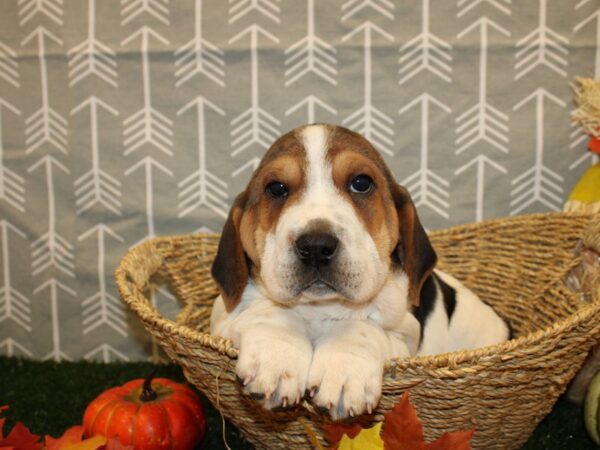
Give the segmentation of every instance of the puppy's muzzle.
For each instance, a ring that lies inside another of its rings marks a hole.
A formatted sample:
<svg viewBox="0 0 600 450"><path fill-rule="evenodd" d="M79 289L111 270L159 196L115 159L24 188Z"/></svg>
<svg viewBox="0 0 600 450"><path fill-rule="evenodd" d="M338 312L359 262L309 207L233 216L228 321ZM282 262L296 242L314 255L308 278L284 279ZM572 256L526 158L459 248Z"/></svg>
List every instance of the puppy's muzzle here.
<svg viewBox="0 0 600 450"><path fill-rule="evenodd" d="M317 268L329 265L336 255L338 250L339 244L338 238L331 234L327 233L307 233L299 236L295 242L295 251L300 261L306 266Z"/></svg>

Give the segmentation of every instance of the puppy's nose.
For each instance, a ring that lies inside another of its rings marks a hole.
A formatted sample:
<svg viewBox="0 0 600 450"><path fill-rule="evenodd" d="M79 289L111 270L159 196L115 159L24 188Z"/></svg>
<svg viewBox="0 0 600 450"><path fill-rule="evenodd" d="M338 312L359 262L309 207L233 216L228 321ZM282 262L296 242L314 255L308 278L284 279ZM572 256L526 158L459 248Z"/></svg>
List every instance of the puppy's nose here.
<svg viewBox="0 0 600 450"><path fill-rule="evenodd" d="M306 265L317 267L326 265L335 257L338 247L339 240L333 235L325 233L307 233L298 237L295 243L295 250L301 261Z"/></svg>

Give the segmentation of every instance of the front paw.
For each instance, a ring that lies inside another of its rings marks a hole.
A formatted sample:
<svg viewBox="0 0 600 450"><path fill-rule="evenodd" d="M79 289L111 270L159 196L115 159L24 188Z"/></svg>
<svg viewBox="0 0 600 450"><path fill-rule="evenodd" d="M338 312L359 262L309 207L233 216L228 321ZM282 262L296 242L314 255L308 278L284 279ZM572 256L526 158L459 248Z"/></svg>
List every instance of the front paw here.
<svg viewBox="0 0 600 450"><path fill-rule="evenodd" d="M299 403L306 389L306 383L312 357L312 348L309 342L305 342L301 339L289 339L283 340L271 337L255 338L242 343L236 368L236 373L244 387L245 393L257 400L267 409L284 408Z"/></svg>
<svg viewBox="0 0 600 450"><path fill-rule="evenodd" d="M378 402L381 395L383 368L383 363L375 358L363 355L354 354L349 351L320 349L315 352L308 379L309 394L312 398L312 403L320 410L328 413L333 420L339 420L347 417L359 415L365 412L371 413Z"/></svg>

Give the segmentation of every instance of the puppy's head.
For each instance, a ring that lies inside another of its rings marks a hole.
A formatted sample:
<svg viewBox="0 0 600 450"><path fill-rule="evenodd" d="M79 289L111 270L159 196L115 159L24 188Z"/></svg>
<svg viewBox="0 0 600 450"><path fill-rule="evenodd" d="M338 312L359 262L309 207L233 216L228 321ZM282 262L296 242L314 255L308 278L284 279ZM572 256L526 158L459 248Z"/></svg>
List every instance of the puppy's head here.
<svg viewBox="0 0 600 450"><path fill-rule="evenodd" d="M410 301L417 305L421 286L435 265L436 256L417 216L414 205L407 191L396 183L380 155L365 138L347 129L329 125L311 125L296 129L279 138L268 150L245 190L235 200L223 230L212 272L229 312L237 305L249 278L266 290L270 298L282 304L339 301L359 304L370 301L380 290L392 270L403 270L408 279Z"/></svg>

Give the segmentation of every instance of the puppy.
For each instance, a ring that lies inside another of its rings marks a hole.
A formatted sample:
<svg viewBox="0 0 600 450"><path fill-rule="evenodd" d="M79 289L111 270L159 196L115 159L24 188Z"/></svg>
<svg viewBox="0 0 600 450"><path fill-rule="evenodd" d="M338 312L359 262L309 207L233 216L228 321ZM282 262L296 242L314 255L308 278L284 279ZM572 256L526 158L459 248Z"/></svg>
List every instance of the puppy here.
<svg viewBox="0 0 600 450"><path fill-rule="evenodd" d="M315 406L337 419L372 411L380 398L384 361L389 358L433 354L496 344L508 339L509 329L493 310L451 276L434 270L436 255L420 222L408 192L396 182L381 156L364 137L347 129L331 125L309 125L294 130L279 138L266 153L246 188L235 200L224 227L211 273L221 293L214 305L211 318L211 333L230 339L239 350L236 372L248 394L261 401L266 408L287 407L300 402L306 392Z"/></svg>

